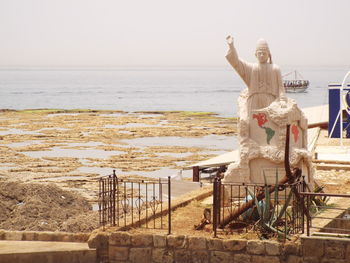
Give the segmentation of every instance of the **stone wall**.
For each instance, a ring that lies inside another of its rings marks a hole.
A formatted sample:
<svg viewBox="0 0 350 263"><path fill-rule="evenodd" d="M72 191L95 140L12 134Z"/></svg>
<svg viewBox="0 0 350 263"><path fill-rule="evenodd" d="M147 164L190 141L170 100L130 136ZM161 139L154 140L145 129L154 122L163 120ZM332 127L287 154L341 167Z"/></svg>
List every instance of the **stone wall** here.
<svg viewBox="0 0 350 263"><path fill-rule="evenodd" d="M180 235L138 234L130 234L126 232L116 232L114 233L96 233L92 235L89 241L89 246L93 248L97 248L98 256L101 261L113 263L132 262L140 262L144 263L149 262L156 263L179 262L183 263L190 262L224 263L229 262L241 263L258 262L266 262L270 263L281 262L301 262L300 243L295 243L289 242L284 244L274 241L246 240L240 239L235 240L229 239L208 238L204 237Z"/></svg>
<svg viewBox="0 0 350 263"><path fill-rule="evenodd" d="M312 236L310 237L303 237L301 240L302 253L304 262L337 263L350 263L350 238L339 238L327 236L321 237L316 237Z"/></svg>
<svg viewBox="0 0 350 263"><path fill-rule="evenodd" d="M300 263L304 262L317 263L346 263L350 262L350 239L331 237L301 237L298 242L293 242L289 241L285 242L253 240L208 238L204 237L180 235L140 234L131 234L127 232L117 232L111 233L95 232L91 237L89 241L89 246L93 248L97 248L98 258L98 262L123 263L139 262L164 263L176 262L183 263L226 263L230 262L235 263Z"/></svg>

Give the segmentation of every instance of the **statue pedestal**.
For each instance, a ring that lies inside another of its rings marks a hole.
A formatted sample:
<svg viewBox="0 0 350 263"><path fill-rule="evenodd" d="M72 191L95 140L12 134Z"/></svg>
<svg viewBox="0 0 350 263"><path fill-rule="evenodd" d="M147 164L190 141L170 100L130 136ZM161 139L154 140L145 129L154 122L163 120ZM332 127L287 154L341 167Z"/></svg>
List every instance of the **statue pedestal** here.
<svg viewBox="0 0 350 263"><path fill-rule="evenodd" d="M264 174L268 184L274 184L276 181L276 174L278 174L279 179L285 176L284 161L284 155L286 136L286 125L290 124L290 151L289 156L291 168L297 167L302 169L302 173L305 177L306 182L313 183L311 156L307 149L307 120L302 112L298 107L294 100L287 98L284 100L279 100L275 101L265 108L242 113L240 114L241 118L239 123L240 151L240 158L239 162L229 165L224 177L223 182L247 183L264 183ZM244 100L240 97L239 107L245 109Z"/></svg>

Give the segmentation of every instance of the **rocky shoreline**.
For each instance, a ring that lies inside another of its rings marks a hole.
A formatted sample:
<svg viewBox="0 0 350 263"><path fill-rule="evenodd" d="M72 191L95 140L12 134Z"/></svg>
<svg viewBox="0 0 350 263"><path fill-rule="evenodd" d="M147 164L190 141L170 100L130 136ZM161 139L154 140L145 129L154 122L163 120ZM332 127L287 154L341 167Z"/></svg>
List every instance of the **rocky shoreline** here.
<svg viewBox="0 0 350 263"><path fill-rule="evenodd" d="M18 181L36 183L53 183L66 190L72 190L78 192L90 200L96 200L98 188L97 177L110 174L115 168L119 177L126 177L159 176L163 171L165 176L192 163L203 160L233 149L237 123L235 118L223 118L212 113L200 112L180 112L176 111L162 112L134 112L83 110L26 110L20 111L4 110L0 111L0 179L8 181ZM232 141L232 147L227 143Z"/></svg>

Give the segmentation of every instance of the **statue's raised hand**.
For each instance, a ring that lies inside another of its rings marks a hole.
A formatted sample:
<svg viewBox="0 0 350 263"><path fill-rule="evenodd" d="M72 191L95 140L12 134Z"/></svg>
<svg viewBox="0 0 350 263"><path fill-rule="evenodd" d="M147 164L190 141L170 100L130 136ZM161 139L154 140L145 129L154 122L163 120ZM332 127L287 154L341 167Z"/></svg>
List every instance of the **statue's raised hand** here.
<svg viewBox="0 0 350 263"><path fill-rule="evenodd" d="M231 49L232 47L233 49L233 37L230 35L229 34L226 38L227 43Z"/></svg>

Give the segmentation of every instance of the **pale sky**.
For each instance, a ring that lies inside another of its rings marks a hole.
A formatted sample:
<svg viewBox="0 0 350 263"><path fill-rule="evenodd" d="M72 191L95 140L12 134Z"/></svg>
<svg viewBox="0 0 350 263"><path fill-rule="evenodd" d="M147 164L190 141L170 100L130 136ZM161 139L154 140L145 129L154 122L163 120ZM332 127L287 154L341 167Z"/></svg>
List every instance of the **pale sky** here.
<svg viewBox="0 0 350 263"><path fill-rule="evenodd" d="M227 48L225 37L230 33L234 38L236 47L241 58L253 62L256 40L262 37L268 41L274 62L281 65L325 65L346 66L350 65L350 0L344 0L263 0L141 0L0 0L0 67L27 66L126 66L143 65L194 66L198 65L213 66L221 66L227 64L224 58Z"/></svg>

